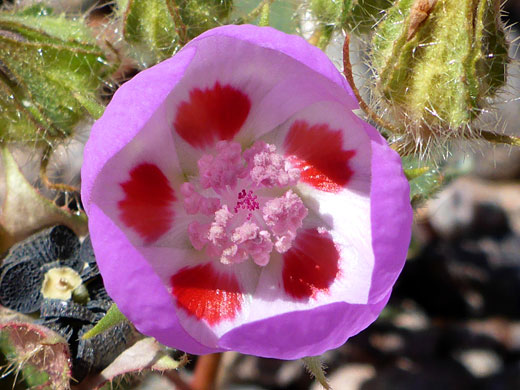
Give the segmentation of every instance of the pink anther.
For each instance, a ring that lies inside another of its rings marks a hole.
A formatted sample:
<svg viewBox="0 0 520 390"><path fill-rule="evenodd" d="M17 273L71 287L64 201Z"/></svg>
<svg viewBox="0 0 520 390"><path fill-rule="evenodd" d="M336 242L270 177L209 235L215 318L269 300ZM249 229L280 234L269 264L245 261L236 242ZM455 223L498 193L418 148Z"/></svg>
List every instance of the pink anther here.
<svg viewBox="0 0 520 390"><path fill-rule="evenodd" d="M237 179L247 174L247 171L242 161L242 152L240 144L233 142L219 141L216 146L217 152L215 156L208 154L204 155L199 159L198 164L201 186L206 189L213 188L217 193L229 187L233 187L237 184Z"/></svg>
<svg viewBox="0 0 520 390"><path fill-rule="evenodd" d="M248 163L248 166L250 170L249 175L254 184L261 187L282 187L294 185L298 182L300 176L300 172L297 168L292 168L287 160L281 155L276 152L276 146L259 141L253 145L254 146L244 153L244 157Z"/></svg>

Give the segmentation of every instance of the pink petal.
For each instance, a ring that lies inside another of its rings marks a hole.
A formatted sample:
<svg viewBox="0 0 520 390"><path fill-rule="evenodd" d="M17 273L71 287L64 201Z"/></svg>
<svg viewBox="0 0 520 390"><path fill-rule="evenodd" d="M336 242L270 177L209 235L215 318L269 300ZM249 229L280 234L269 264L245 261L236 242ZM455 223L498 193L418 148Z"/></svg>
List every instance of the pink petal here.
<svg viewBox="0 0 520 390"><path fill-rule="evenodd" d="M284 288L288 295L296 299L304 299L309 298L315 294L317 290L326 291L336 277L339 271L338 262L340 256L330 236L326 233L319 233L316 229L308 230L300 230L295 240L291 249L283 255L283 280Z"/></svg>
<svg viewBox="0 0 520 390"><path fill-rule="evenodd" d="M384 299L374 304L350 304L343 302L337 302L318 306L310 310L301 310L287 311L280 315L258 321L246 323L233 329L221 337L219 341L219 346L225 349L258 356L281 359L297 359L303 357L320 355L326 351L340 346L345 343L347 339L363 330L376 319L388 301L390 293Z"/></svg>
<svg viewBox="0 0 520 390"><path fill-rule="evenodd" d="M212 88L207 88L203 90L196 88L190 91L190 99L180 104L175 118L174 129L183 139L193 146L200 148L214 144L217 140L231 140L244 124L251 107L251 102L247 95L230 85L221 86L218 80Z"/></svg>
<svg viewBox="0 0 520 390"><path fill-rule="evenodd" d="M401 160L398 154L389 147L384 139L372 126L365 124L365 130L371 138L372 156L372 184L370 196L371 204L372 245L375 261L370 290L369 301L376 302L388 294L391 290L404 265L410 241L413 216L413 211L410 204L409 195L409 185L402 170Z"/></svg>
<svg viewBox="0 0 520 390"><path fill-rule="evenodd" d="M122 85L116 92L101 118L92 127L91 134L84 151L84 161L81 172L82 183L81 188L83 204L87 212L90 205L94 185L99 183L101 170L106 168L106 164L111 160L142 131L154 116L158 119L158 111L168 95L184 74L195 53L195 48L184 50L173 58L165 61L146 71L140 73L130 81ZM168 125L161 117L158 128ZM164 145L164 132L161 131L163 140L159 145ZM170 148L170 157L175 149ZM160 154L156 152L151 156ZM147 154L148 160L151 155Z"/></svg>
<svg viewBox="0 0 520 390"><path fill-rule="evenodd" d="M122 313L129 318L139 331L148 335L152 335L160 342L166 345L176 345L179 349L198 354L217 352L218 348L205 346L198 340L192 337L181 325L176 314L176 308L165 282L159 278L160 273L154 270L148 261L149 253L142 254L119 227L94 202L89 212L89 230L96 258L107 292L117 304ZM169 255L156 260L167 260L175 262L176 256Z"/></svg>
<svg viewBox="0 0 520 390"><path fill-rule="evenodd" d="M207 31L190 42L195 44L199 41L211 37L228 37L232 38L236 41L244 41L256 46L264 48L274 53L281 53L291 58L304 65L315 73L331 81L342 88L349 96L346 107L351 110L359 108L356 97L350 88L346 80L322 50L310 44L303 38L295 35L288 35L273 28L267 27L258 28L257 26L249 25L227 25Z"/></svg>
<svg viewBox="0 0 520 390"><path fill-rule="evenodd" d="M199 320L204 320L211 326L216 325L225 320L230 320L234 319L241 309L242 301L242 294L236 277L232 274L218 274L214 269L211 264L207 264L194 267L181 269L180 271L171 277L172 293L176 300L178 306L190 315L195 317Z"/></svg>
<svg viewBox="0 0 520 390"><path fill-rule="evenodd" d="M304 63L297 61L302 57L295 54L309 44L299 37L286 35L271 29L265 29L266 32L281 34L280 39L285 38L293 43L293 48L286 47L282 50L273 50L269 42L250 41L250 37L244 36L230 37L223 33L229 32L228 26L221 28L223 34L204 34L190 42L182 51L196 48L196 53L184 79L177 85L168 98L171 113L168 117L172 124L173 132L182 142L176 142L177 150L183 169L190 175L204 148L212 146L216 140L224 139L237 141L243 145L250 144L264 133L268 132L308 105L321 100L338 100L346 107L357 108L357 104L343 87L345 80L340 77L333 77L329 66L325 64L326 57L319 49L315 49L316 61L322 63L323 75L310 68ZM238 106L228 111L224 104L207 104L213 100L205 97L216 97L215 91L225 89L236 91L244 97ZM221 114L226 120L217 119L219 126L208 122L209 117L219 118ZM246 116L245 102L246 98L250 104L250 110ZM194 134L190 133L189 129L198 131ZM231 126L226 122L233 118ZM249 26L241 26L247 31ZM239 121L245 116L243 124ZM194 93L198 98L193 100ZM263 33L264 29L257 30ZM186 119L176 120L182 117Z"/></svg>
<svg viewBox="0 0 520 390"><path fill-rule="evenodd" d="M170 205L175 202L176 198L167 178L157 166L149 163L144 163L137 166L130 171L130 180L120 184L125 194L125 198L117 203L121 213L121 219L127 226L135 230L141 236L148 245L168 231L173 221L174 215Z"/></svg>
<svg viewBox="0 0 520 390"><path fill-rule="evenodd" d="M341 130L331 129L327 123L319 123L311 125L303 120L293 122L285 141L286 154L293 165L301 171L301 180L306 183L320 190L335 193L339 191L348 184L353 172L348 162L355 154L355 150L342 150L343 136Z"/></svg>

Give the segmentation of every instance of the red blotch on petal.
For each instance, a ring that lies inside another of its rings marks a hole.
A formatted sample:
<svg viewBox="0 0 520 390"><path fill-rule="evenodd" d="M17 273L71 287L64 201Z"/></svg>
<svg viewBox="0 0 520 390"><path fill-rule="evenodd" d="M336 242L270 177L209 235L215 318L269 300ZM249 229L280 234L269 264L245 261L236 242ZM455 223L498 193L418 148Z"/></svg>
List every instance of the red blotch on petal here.
<svg viewBox="0 0 520 390"><path fill-rule="evenodd" d="M168 179L156 165L148 163L144 163L137 166L130 171L130 180L120 184L125 194L125 198L117 203L120 210L120 217L125 225L135 230L144 240L148 244L156 240L167 231L168 231L172 223L174 215L171 205L176 199L173 189L170 186Z"/></svg>
<svg viewBox="0 0 520 390"><path fill-rule="evenodd" d="M322 291L327 289L335 279L339 271L338 264L340 256L329 234L327 233L320 233L315 229L307 229L299 232L290 250L284 254L283 259L284 261L282 274L284 287L287 294L297 299L303 299L311 297L318 291Z"/></svg>
<svg viewBox="0 0 520 390"><path fill-rule="evenodd" d="M198 89L193 89L190 93L190 100L180 104L174 123L174 127L177 133L187 142L195 147L202 148L213 145L216 141L223 140L231 140L240 129L248 116L251 106L251 102L247 95L235 88L229 85L221 86L217 81L213 88L209 88L204 90Z"/></svg>
<svg viewBox="0 0 520 390"><path fill-rule="evenodd" d="M349 166L349 161L355 154L354 150L342 151L343 139L342 130L331 130L327 124L319 124L311 126L306 121L296 121L291 127L285 141L286 155L293 166L299 169L301 173L301 180L306 183L320 190L330 192L338 192L347 185L353 173L352 169Z"/></svg>
<svg viewBox="0 0 520 390"><path fill-rule="evenodd" d="M210 264L181 269L179 272L171 277L172 293L177 301L177 305L189 314L194 316L199 320L205 320L208 324L212 326L217 324L224 320L231 320L239 313L242 301L242 294L237 280L234 275L217 273Z"/></svg>

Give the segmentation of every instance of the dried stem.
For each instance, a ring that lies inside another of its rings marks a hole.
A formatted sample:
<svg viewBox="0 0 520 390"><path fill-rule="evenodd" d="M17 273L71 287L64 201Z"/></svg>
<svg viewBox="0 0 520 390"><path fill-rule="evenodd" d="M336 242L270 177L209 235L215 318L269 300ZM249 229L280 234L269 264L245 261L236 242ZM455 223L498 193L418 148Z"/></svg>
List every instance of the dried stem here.
<svg viewBox="0 0 520 390"><path fill-rule="evenodd" d="M520 147L520 139L519 137L501 134L485 131L480 131L480 135L486 140L492 143L499 144L505 144Z"/></svg>
<svg viewBox="0 0 520 390"><path fill-rule="evenodd" d="M175 25L176 32L179 38L179 42L183 47L189 40L187 31L187 27L184 23L181 17L180 12L180 8L177 4L175 0L168 0L167 5L168 9L174 21Z"/></svg>
<svg viewBox="0 0 520 390"><path fill-rule="evenodd" d="M220 362L222 357L222 353L218 353L214 354L211 354L200 356L197 361L194 374L191 385L192 390L215 390L215 384Z"/></svg>
<svg viewBox="0 0 520 390"><path fill-rule="evenodd" d="M44 185L49 189L64 192L80 192L79 188L67 184L61 183L55 183L51 182L47 174L47 170L51 155L52 155L52 147L49 147L44 150L40 163L40 177Z"/></svg>
<svg viewBox="0 0 520 390"><path fill-rule="evenodd" d="M343 64L344 68L343 72L348 82L356 97L361 108L370 119L374 121L377 125L390 131L399 135L402 131L390 123L386 121L371 109L361 96L355 84L353 76L352 67L350 60L350 51L349 47L350 43L350 38L348 34L347 34L344 41L343 50Z"/></svg>

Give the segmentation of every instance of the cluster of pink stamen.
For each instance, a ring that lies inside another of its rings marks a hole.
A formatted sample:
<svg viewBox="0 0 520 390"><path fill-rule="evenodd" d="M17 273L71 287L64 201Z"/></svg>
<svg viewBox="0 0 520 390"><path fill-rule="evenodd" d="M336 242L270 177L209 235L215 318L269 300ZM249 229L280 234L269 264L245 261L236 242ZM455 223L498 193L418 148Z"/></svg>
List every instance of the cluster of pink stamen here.
<svg viewBox="0 0 520 390"><path fill-rule="evenodd" d="M300 173L298 169L294 169L284 157L276 152L276 147L259 141L243 153L239 143L222 141L217 143L215 155L207 154L198 160L199 173L197 185L195 181L184 183L181 187L186 212L195 219L188 225L188 236L194 248L198 250L205 250L208 256L217 258L224 264L241 263L250 257L257 265L264 266L268 263L273 249L282 254L290 249L297 232L308 212L301 199L289 188L298 182Z"/></svg>

